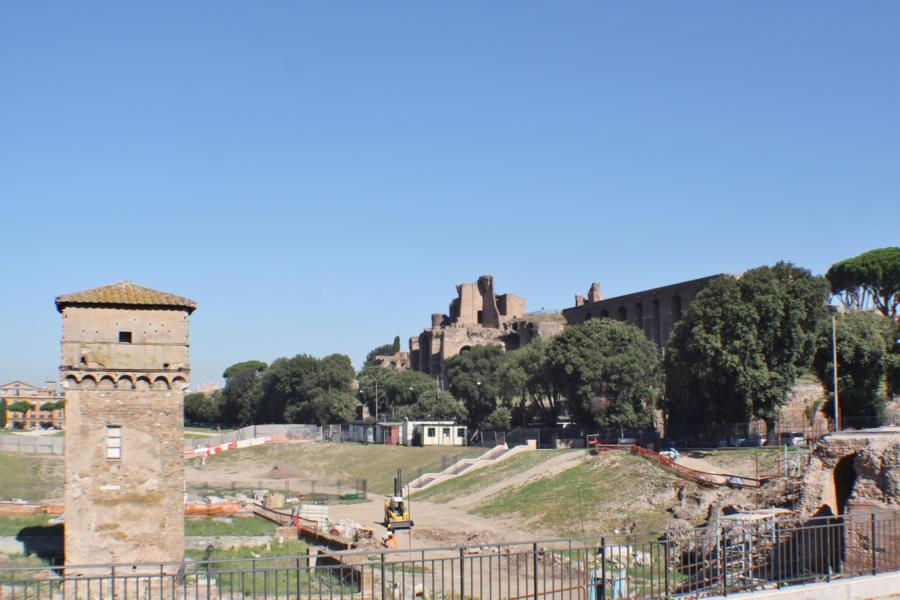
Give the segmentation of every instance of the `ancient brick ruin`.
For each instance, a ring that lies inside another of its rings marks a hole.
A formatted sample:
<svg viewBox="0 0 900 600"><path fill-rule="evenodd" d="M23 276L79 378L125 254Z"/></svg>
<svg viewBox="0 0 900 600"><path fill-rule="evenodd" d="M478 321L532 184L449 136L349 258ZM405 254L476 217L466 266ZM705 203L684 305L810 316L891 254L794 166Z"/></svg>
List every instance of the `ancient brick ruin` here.
<svg viewBox="0 0 900 600"><path fill-rule="evenodd" d="M664 347L674 326L687 312L697 293L712 280L722 275L713 275L683 282L610 298L604 300L600 284L595 282L591 285L587 299L581 294L576 294L574 306L561 311L568 324L580 324L593 318L611 318L632 323L644 331L647 338L654 342L661 351Z"/></svg>
<svg viewBox="0 0 900 600"><path fill-rule="evenodd" d="M450 358L475 346L495 344L511 350L526 344L536 337L555 335L561 331L564 325L561 321L538 319L528 315L525 298L509 293L498 295L494 289L493 276L483 275L475 283L464 283L457 286L457 297L450 302L449 314L435 313L431 319L431 327L409 340L409 367L437 377L443 376L446 363Z"/></svg>

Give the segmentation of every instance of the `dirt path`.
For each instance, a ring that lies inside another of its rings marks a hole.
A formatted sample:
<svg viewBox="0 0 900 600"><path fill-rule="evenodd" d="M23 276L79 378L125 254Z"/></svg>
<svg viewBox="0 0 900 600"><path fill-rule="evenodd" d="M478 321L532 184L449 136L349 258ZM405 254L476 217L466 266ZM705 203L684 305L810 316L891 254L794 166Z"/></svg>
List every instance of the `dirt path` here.
<svg viewBox="0 0 900 600"><path fill-rule="evenodd" d="M445 505L456 508L473 507L490 497L508 488L523 485L535 479L554 475L573 467L585 460L585 452L575 452L568 452L543 462L515 475L501 480L482 488L471 494L459 497L450 501Z"/></svg>
<svg viewBox="0 0 900 600"><path fill-rule="evenodd" d="M526 540L534 536L536 532L507 526L494 519L483 518L444 504L437 504L421 501L413 501L410 506L410 513L415 525L411 537L406 533L400 534L400 547L404 548L408 546L419 548L461 544ZM350 519L375 530L377 539L387 533L381 524L383 517L383 500L379 498L356 504L330 505L329 510L329 517L335 521Z"/></svg>
<svg viewBox="0 0 900 600"><path fill-rule="evenodd" d="M521 528L499 519L482 517L465 511L506 489L522 485L539 478L554 475L573 467L584 460L585 454L581 452L569 452L543 462L517 474L486 486L474 492L445 503L412 500L410 510L415 526L411 538L407 533L400 534L400 546L417 548L452 545L474 545L491 542L504 542L526 540L538 535L551 535L547 532ZM383 517L383 499L375 498L364 503L335 505L329 507L330 519L337 521L349 519L375 529L378 538L387 533L381 524Z"/></svg>
<svg viewBox="0 0 900 600"><path fill-rule="evenodd" d="M676 462L678 464L691 469L708 473L725 474L729 474L721 467L716 465L711 462L704 459L691 457L681 454Z"/></svg>

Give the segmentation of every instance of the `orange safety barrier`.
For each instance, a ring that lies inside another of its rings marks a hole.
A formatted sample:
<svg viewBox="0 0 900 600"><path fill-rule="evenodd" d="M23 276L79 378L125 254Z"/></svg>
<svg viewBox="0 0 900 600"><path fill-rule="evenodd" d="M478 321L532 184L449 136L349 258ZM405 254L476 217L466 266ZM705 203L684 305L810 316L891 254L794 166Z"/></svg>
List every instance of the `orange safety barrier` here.
<svg viewBox="0 0 900 600"><path fill-rule="evenodd" d="M658 464L700 484L706 485L748 487L760 487L760 479L723 473L712 473L696 470L677 463L667 456L663 456L656 452L635 445L631 447L631 452L649 459L655 460Z"/></svg>
<svg viewBox="0 0 900 600"><path fill-rule="evenodd" d="M762 481L755 478L723 473L712 473L696 470L677 463L669 457L661 455L657 452L635 445L619 445L601 444L589 439L588 445L596 452L609 451L627 451L654 461L659 465L699 484L709 486L759 487Z"/></svg>

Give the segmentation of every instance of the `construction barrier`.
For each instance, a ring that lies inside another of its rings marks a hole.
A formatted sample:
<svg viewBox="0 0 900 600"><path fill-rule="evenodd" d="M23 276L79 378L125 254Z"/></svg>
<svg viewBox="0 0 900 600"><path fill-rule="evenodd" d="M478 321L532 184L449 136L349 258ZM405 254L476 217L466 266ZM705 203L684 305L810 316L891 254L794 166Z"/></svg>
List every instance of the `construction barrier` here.
<svg viewBox="0 0 900 600"><path fill-rule="evenodd" d="M725 473L713 473L696 470L677 463L672 459L657 452L634 445L613 445L591 444L591 449L599 452L604 451L626 451L653 461L665 468L701 485L708 486L723 486L747 488L759 488L763 480L755 478Z"/></svg>

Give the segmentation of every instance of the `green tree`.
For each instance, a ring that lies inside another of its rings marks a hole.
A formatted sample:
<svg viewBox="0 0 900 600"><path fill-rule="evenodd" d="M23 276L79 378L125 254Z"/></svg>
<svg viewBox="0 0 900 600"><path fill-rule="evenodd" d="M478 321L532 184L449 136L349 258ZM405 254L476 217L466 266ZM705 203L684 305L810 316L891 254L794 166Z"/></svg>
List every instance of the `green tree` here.
<svg viewBox="0 0 900 600"><path fill-rule="evenodd" d="M340 354L331 354L318 360L315 377L313 382L316 388L327 390L334 390L349 393L352 391L352 386L355 375L355 371L350 358L346 355Z"/></svg>
<svg viewBox="0 0 900 600"><path fill-rule="evenodd" d="M900 304L900 247L887 247L869 251L852 258L835 263L826 274L833 294L837 295L845 306L858 310L866 309L870 301L882 314L893 319L897 318Z"/></svg>
<svg viewBox="0 0 900 600"><path fill-rule="evenodd" d="M374 417L375 411L375 394L377 389L379 418L402 419L452 419L464 421L466 417L466 409L447 392L439 390L437 381L424 373L412 370L396 370L384 368L380 366L367 366L360 371L359 378L360 395Z"/></svg>
<svg viewBox="0 0 900 600"><path fill-rule="evenodd" d="M504 348L498 345L476 346L461 353L447 361L446 368L447 379L451 393L466 406L470 426L482 427L484 420L495 410L502 399L501 394L502 388L498 373L504 358Z"/></svg>
<svg viewBox="0 0 900 600"><path fill-rule="evenodd" d="M276 359L263 374L259 383L260 394L254 417L256 423L327 423L347 415L347 420L352 419L357 404L351 389L354 373L350 358L344 355L334 354L321 358L301 354L293 357ZM353 401L348 401L346 395Z"/></svg>
<svg viewBox="0 0 900 600"><path fill-rule="evenodd" d="M33 409L33 405L29 402L25 401L19 401L11 403L7 406L7 410L11 412L15 412L23 414Z"/></svg>
<svg viewBox="0 0 900 600"><path fill-rule="evenodd" d="M845 417L871 417L875 426L883 421L886 398L883 393L886 373L893 363L891 354L894 342L895 327L891 319L879 313L850 311L836 316L839 408L841 419ZM831 420L834 413L832 328L830 321L820 328L813 365L816 374L829 393L821 411Z"/></svg>
<svg viewBox="0 0 900 600"><path fill-rule="evenodd" d="M810 365L819 324L826 315L827 284L823 279L789 263L782 262L770 267L761 267L748 271L739 279L725 275L710 282L696 297L691 306L691 312L677 324L667 345L666 358L666 386L670 424L674 427L718 423L744 423L753 418L763 419L771 430L798 374Z"/></svg>
<svg viewBox="0 0 900 600"><path fill-rule="evenodd" d="M61 401L49 402L44 403L40 406L40 410L45 411L51 411L58 410L64 408L65 404L65 400L59 400Z"/></svg>
<svg viewBox="0 0 900 600"><path fill-rule="evenodd" d="M208 424L219 424L222 420L222 395L220 391L216 391L209 395L200 393L195 393L187 394L184 399L184 415L185 423Z"/></svg>
<svg viewBox="0 0 900 600"><path fill-rule="evenodd" d="M557 387L566 398L573 417L579 424L606 427L643 428L652 424L652 411L660 392L660 365L655 346L633 325L610 319L595 319L578 326L569 327L551 341L548 350L548 369Z"/></svg>
<svg viewBox="0 0 900 600"><path fill-rule="evenodd" d="M304 353L290 358L281 357L274 360L262 376L260 382L260 394L254 417L256 423L308 423L313 421L315 417L310 404L314 397L317 386L318 360L314 357Z"/></svg>
<svg viewBox="0 0 900 600"><path fill-rule="evenodd" d="M526 422L528 416L522 412L530 410L537 416L541 423L550 426L557 425L562 398L549 369L547 353L550 343L547 338L539 337L522 348L506 353L498 373L503 397L518 398L513 404L518 408L517 422Z"/></svg>
<svg viewBox="0 0 900 600"><path fill-rule="evenodd" d="M394 354L401 351L401 343L400 338L399 336L395 336L392 346L391 350L391 354Z"/></svg>
<svg viewBox="0 0 900 600"><path fill-rule="evenodd" d="M393 418L415 420L453 420L459 422L466 422L467 414L465 407L448 392L444 391L439 391L434 388L416 391L416 400L411 404L400 406L393 414Z"/></svg>
<svg viewBox="0 0 900 600"><path fill-rule="evenodd" d="M502 431L507 431L511 428L512 416L510 409L504 406L499 406L482 421L482 426L485 430Z"/></svg>
<svg viewBox="0 0 900 600"><path fill-rule="evenodd" d="M346 423L354 419L359 402L353 394L340 389L332 388L333 389L318 390L310 402L309 409L313 422L319 425Z"/></svg>
<svg viewBox="0 0 900 600"><path fill-rule="evenodd" d="M237 374L238 372L246 370L252 370L257 376L267 369L268 365L264 362L256 360L251 360L249 361L245 361L231 365L223 372L223 378L227 380Z"/></svg>
<svg viewBox="0 0 900 600"><path fill-rule="evenodd" d="M7 424L7 419L6 414L7 408L7 404L5 399L0 399L0 429L5 428Z"/></svg>
<svg viewBox="0 0 900 600"><path fill-rule="evenodd" d="M226 382L222 392L221 407L221 420L226 423L241 425L246 425L254 422L254 417L260 396L259 381L266 368L266 363L259 361L247 361L229 366L223 374Z"/></svg>

